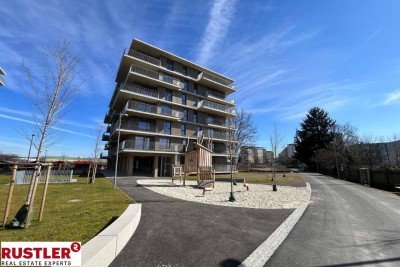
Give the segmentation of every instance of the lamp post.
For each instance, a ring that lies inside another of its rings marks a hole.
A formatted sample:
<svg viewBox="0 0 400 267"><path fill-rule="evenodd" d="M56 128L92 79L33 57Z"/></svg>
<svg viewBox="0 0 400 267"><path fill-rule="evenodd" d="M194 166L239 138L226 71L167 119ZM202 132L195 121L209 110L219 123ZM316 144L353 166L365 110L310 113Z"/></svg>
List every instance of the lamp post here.
<svg viewBox="0 0 400 267"><path fill-rule="evenodd" d="M113 188L116 188L116 184L117 172L118 164L119 150L120 136L121 120L122 116L127 116L127 114L120 113L119 115L118 126L118 130L117 147L116 155L115 168L114 179Z"/></svg>
<svg viewBox="0 0 400 267"><path fill-rule="evenodd" d="M28 155L27 163L29 163L31 150L32 145L33 141L33 136L34 138L35 134L32 134L31 139L30 146L29 150Z"/></svg>
<svg viewBox="0 0 400 267"><path fill-rule="evenodd" d="M228 201L231 202L235 202L236 199L235 199L233 191L233 159L234 161L233 153L235 152L234 147L234 143L233 145L234 139L234 134L231 130L230 125L231 127L231 123L230 121L228 127L229 135L229 141L230 159L230 167L231 185L231 189L230 196ZM230 109L230 114L232 115L232 107ZM229 120L232 120L232 116L229 118Z"/></svg>
<svg viewBox="0 0 400 267"><path fill-rule="evenodd" d="M47 156L47 150L45 150L45 153L44 162L46 162Z"/></svg>

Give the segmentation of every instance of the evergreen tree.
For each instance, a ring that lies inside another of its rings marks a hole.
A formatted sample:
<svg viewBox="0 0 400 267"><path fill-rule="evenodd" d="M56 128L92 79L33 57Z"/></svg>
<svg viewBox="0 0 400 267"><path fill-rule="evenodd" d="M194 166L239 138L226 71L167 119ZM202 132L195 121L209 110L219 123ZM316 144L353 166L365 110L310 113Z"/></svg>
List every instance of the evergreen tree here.
<svg viewBox="0 0 400 267"><path fill-rule="evenodd" d="M326 149L333 142L334 136L334 131L335 121L330 118L328 113L324 110L317 107L312 107L308 112L307 116L300 125L302 130L296 130L296 135L294 139L295 151L294 157L300 161L310 166L312 162L312 159L317 151L322 149Z"/></svg>

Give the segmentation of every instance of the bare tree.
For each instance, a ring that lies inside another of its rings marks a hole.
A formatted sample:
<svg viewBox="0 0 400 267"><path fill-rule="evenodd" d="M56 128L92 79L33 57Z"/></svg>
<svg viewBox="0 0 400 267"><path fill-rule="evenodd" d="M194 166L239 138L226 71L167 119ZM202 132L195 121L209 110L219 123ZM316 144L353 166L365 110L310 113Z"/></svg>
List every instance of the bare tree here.
<svg viewBox="0 0 400 267"><path fill-rule="evenodd" d="M384 146L378 140L375 136L366 134L359 138L359 140L357 144L351 147L352 152L351 153L353 157L354 163L359 167L365 166L371 168L381 165L382 161L382 153Z"/></svg>
<svg viewBox="0 0 400 267"><path fill-rule="evenodd" d="M282 137L277 128L277 126L275 122L274 122L272 131L269 137L270 144L272 152L273 152L272 165L273 172L272 181L276 180L275 179L275 170L276 160L278 156L278 152L282 150Z"/></svg>
<svg viewBox="0 0 400 267"><path fill-rule="evenodd" d="M57 127L62 127L62 120L66 113L66 108L71 101L75 98L82 84L82 80L80 79L78 67L80 60L79 56L73 55L67 42L61 42L53 49L48 48L44 54L44 64L41 70L41 75L34 75L32 68L23 63L21 64L28 81L29 87L22 86L29 97L33 108L34 125L32 130L35 134L35 140L34 144L37 149L36 162L38 162L41 154L44 149L61 140L61 133ZM35 175L31 181L26 203L29 204L31 200ZM36 77L42 77L37 80Z"/></svg>
<svg viewBox="0 0 400 267"><path fill-rule="evenodd" d="M338 178L340 178L340 170L342 170L344 166L348 167L354 163L354 159L359 155L353 153L357 151L351 148L359 143L359 138L357 134L357 129L349 123L343 125L337 124L334 127L334 139L331 147L329 148L333 154L334 159L335 161L335 165Z"/></svg>
<svg viewBox="0 0 400 267"><path fill-rule="evenodd" d="M89 183L94 184L95 182L95 178L97 170L97 162L100 155L100 153L102 149L101 143L102 139L102 135L104 131L104 127L101 123L95 130L95 137L93 145L93 172L92 177L89 181Z"/></svg>
<svg viewBox="0 0 400 267"><path fill-rule="evenodd" d="M236 143L234 152L237 157L239 151L242 146L252 146L256 143L257 137L257 129L254 123L253 118L253 114L247 112L243 109L236 111L237 116L233 118L233 122L232 124L236 130L234 132L234 140L236 140Z"/></svg>

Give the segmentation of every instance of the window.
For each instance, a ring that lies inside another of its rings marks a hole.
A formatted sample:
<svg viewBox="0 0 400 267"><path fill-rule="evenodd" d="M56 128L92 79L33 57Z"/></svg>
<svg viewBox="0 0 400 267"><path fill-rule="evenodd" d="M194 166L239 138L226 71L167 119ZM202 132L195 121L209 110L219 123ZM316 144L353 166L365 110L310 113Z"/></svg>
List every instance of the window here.
<svg viewBox="0 0 400 267"><path fill-rule="evenodd" d="M172 102L172 91L168 90L166 90L165 93L165 100L168 101Z"/></svg>
<svg viewBox="0 0 400 267"><path fill-rule="evenodd" d="M186 105L186 94L182 94L182 104L185 105Z"/></svg>
<svg viewBox="0 0 400 267"><path fill-rule="evenodd" d="M151 128L150 122L146 121L139 121L138 126L138 130L141 131L150 131L150 126Z"/></svg>
<svg viewBox="0 0 400 267"><path fill-rule="evenodd" d="M184 81L184 85L183 89L184 91L188 91L188 82L186 81Z"/></svg>
<svg viewBox="0 0 400 267"><path fill-rule="evenodd" d="M173 61L172 61L168 59L166 61L166 65L167 69L173 71L174 67L173 69Z"/></svg>
<svg viewBox="0 0 400 267"><path fill-rule="evenodd" d="M198 89L197 84L194 84L193 92L194 94L198 94Z"/></svg>
<svg viewBox="0 0 400 267"><path fill-rule="evenodd" d="M196 134L197 134L201 131L201 127L199 126L197 126L196 129Z"/></svg>
<svg viewBox="0 0 400 267"><path fill-rule="evenodd" d="M193 116L193 122L198 123L198 116L197 111L194 111Z"/></svg>
<svg viewBox="0 0 400 267"><path fill-rule="evenodd" d="M159 139L160 149L169 149L170 147L170 140L167 138L161 138Z"/></svg>
<svg viewBox="0 0 400 267"><path fill-rule="evenodd" d="M141 150L150 150L151 148L150 138L149 137L135 136L135 138L134 149Z"/></svg>
<svg viewBox="0 0 400 267"><path fill-rule="evenodd" d="M164 122L164 130L163 128L164 134L171 134L171 123L169 122Z"/></svg>
<svg viewBox="0 0 400 267"><path fill-rule="evenodd" d="M189 110L185 109L183 111L183 120L186 121L188 120L188 111Z"/></svg>
<svg viewBox="0 0 400 267"><path fill-rule="evenodd" d="M181 125L181 136L186 136L186 126L183 122Z"/></svg>
<svg viewBox="0 0 400 267"><path fill-rule="evenodd" d="M187 67L185 66L183 66L182 70L182 74L187 76Z"/></svg>
<svg viewBox="0 0 400 267"><path fill-rule="evenodd" d="M162 115L171 116L172 114L172 110L171 106L163 105L161 107L161 113Z"/></svg>

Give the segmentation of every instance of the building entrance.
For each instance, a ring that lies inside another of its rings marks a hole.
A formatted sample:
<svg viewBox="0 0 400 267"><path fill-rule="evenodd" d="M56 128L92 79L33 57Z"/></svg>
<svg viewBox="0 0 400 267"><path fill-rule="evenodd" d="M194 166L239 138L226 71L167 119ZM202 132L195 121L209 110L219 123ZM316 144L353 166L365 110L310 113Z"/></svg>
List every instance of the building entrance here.
<svg viewBox="0 0 400 267"><path fill-rule="evenodd" d="M135 156L133 160L133 175L136 176L152 176L153 174L152 172L153 168L153 164L154 158L152 157L137 157Z"/></svg>
<svg viewBox="0 0 400 267"><path fill-rule="evenodd" d="M171 157L160 156L159 158L158 167L158 176L163 177L168 177L172 176L171 171L172 170Z"/></svg>

